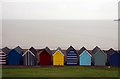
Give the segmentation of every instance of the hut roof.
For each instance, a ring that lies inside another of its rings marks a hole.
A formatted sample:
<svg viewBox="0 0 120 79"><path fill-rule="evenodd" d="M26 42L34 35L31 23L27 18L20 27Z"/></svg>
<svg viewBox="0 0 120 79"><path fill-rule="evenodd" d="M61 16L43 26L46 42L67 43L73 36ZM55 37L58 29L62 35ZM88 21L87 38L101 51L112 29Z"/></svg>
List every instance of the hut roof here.
<svg viewBox="0 0 120 79"><path fill-rule="evenodd" d="M102 52L106 57L107 55L105 51L100 49L100 50L97 51L94 55L95 55L100 52Z"/></svg>
<svg viewBox="0 0 120 79"><path fill-rule="evenodd" d="M37 51L34 47L31 47L29 50L35 55L36 55Z"/></svg>
<svg viewBox="0 0 120 79"><path fill-rule="evenodd" d="M52 54L52 51L47 47L43 50L45 50L50 54Z"/></svg>
<svg viewBox="0 0 120 79"><path fill-rule="evenodd" d="M12 50L7 47L3 47L5 48L2 48L2 51L7 54Z"/></svg>
<svg viewBox="0 0 120 79"><path fill-rule="evenodd" d="M95 54L96 52L102 50L97 46L92 50L92 54Z"/></svg>
<svg viewBox="0 0 120 79"><path fill-rule="evenodd" d="M53 52L53 56L56 52L56 51L60 50L63 55L64 55L64 54L63 50L59 47Z"/></svg>
<svg viewBox="0 0 120 79"><path fill-rule="evenodd" d="M73 46L71 46L66 50L67 52L72 51L76 51Z"/></svg>
<svg viewBox="0 0 120 79"><path fill-rule="evenodd" d="M118 51L113 50L115 49L110 48L106 53L108 55L110 55L117 52Z"/></svg>
<svg viewBox="0 0 120 79"><path fill-rule="evenodd" d="M82 47L78 52L79 56L84 50L88 50L84 47Z"/></svg>
<svg viewBox="0 0 120 79"><path fill-rule="evenodd" d="M23 52L23 49L19 46L18 46L15 48L13 49L18 52L20 54L24 53Z"/></svg>
<svg viewBox="0 0 120 79"><path fill-rule="evenodd" d="M51 56L52 55L52 51L47 47L43 49L39 49L38 52L39 54L43 52L44 51L48 52Z"/></svg>

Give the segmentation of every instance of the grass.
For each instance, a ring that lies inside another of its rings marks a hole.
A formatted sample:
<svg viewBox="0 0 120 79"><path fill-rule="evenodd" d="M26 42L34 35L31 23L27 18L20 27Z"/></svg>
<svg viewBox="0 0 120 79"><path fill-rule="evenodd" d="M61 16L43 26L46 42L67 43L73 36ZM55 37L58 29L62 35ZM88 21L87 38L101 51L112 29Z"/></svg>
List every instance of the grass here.
<svg viewBox="0 0 120 79"><path fill-rule="evenodd" d="M14 68L3 68L2 71L2 76L5 77L118 77L118 68L113 67L115 68L100 67L88 67L72 66L66 66L62 67L42 67L26 68L16 68L18 67Z"/></svg>

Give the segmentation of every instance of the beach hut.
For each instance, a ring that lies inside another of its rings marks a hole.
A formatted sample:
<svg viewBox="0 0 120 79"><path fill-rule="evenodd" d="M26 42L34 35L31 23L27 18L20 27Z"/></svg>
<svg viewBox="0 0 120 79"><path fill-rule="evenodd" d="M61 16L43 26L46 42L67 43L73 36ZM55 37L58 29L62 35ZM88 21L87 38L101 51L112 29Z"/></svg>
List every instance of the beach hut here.
<svg viewBox="0 0 120 79"><path fill-rule="evenodd" d="M82 66L91 66L91 59L92 55L90 53L85 47L83 47L78 51L79 57L79 65Z"/></svg>
<svg viewBox="0 0 120 79"><path fill-rule="evenodd" d="M66 61L66 65L77 65L78 63L78 55L76 50L71 46L67 49L66 53L67 53Z"/></svg>
<svg viewBox="0 0 120 79"><path fill-rule="evenodd" d="M53 65L56 66L64 66L64 53L59 46L55 52L54 51L53 58Z"/></svg>
<svg viewBox="0 0 120 79"><path fill-rule="evenodd" d="M6 53L4 53L1 49L0 52L0 65L5 65L6 63Z"/></svg>
<svg viewBox="0 0 120 79"><path fill-rule="evenodd" d="M25 52L22 56L23 56L23 64L27 66L33 66L37 64L37 60L36 55L37 52L36 49L35 49L32 47L26 51Z"/></svg>
<svg viewBox="0 0 120 79"><path fill-rule="evenodd" d="M92 54L93 62L93 64L96 66L105 66L107 61L107 56L105 52L104 54L104 51L100 49L100 48L96 46L93 50L92 52L93 56Z"/></svg>
<svg viewBox="0 0 120 79"><path fill-rule="evenodd" d="M108 59L108 64L111 66L120 66L120 53L117 52L119 51L115 51L115 50L111 48L112 49L109 49L107 53Z"/></svg>
<svg viewBox="0 0 120 79"><path fill-rule="evenodd" d="M12 50L7 47L5 47L1 49L3 50L2 51L7 55L7 54Z"/></svg>
<svg viewBox="0 0 120 79"><path fill-rule="evenodd" d="M1 57L2 60L0 60L5 62L2 64L7 64L7 59L8 55L7 57L8 53L12 50L7 47L3 47L5 48L2 48L1 52L2 56L1 55L2 59Z"/></svg>
<svg viewBox="0 0 120 79"><path fill-rule="evenodd" d="M39 64L42 65L51 65L52 63L52 51L47 47L45 48L40 52L39 57L39 62L40 60Z"/></svg>
<svg viewBox="0 0 120 79"><path fill-rule="evenodd" d="M22 63L22 55L23 51L22 48L20 48L19 46L15 48L10 51L7 58L8 64L9 65L21 65Z"/></svg>

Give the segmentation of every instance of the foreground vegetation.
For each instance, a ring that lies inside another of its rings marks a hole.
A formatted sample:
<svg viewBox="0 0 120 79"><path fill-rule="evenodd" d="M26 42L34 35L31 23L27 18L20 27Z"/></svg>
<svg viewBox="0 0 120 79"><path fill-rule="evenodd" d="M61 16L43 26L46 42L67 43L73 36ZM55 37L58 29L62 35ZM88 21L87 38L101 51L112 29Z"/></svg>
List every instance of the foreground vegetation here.
<svg viewBox="0 0 120 79"><path fill-rule="evenodd" d="M5 77L118 77L118 68L116 67L117 68L113 67L115 68L100 67L88 67L72 66L66 66L62 67L21 67L17 68L19 67L12 68L14 67L10 68L11 67L7 68L3 68L2 71L2 76Z"/></svg>

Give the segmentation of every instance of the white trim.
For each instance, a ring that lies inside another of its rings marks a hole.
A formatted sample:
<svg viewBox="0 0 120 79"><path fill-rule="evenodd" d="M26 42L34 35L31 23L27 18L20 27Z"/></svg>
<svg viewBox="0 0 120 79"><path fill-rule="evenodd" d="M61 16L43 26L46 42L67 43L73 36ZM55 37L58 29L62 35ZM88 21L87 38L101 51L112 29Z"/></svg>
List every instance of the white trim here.
<svg viewBox="0 0 120 79"><path fill-rule="evenodd" d="M5 55L0 55L2 57L3 56L7 56Z"/></svg>
<svg viewBox="0 0 120 79"><path fill-rule="evenodd" d="M84 53L86 52L90 55L88 56L93 56L86 50L85 50L78 56L80 56Z"/></svg>
<svg viewBox="0 0 120 79"><path fill-rule="evenodd" d="M6 64L6 62L0 62L0 65L2 65Z"/></svg>
<svg viewBox="0 0 120 79"><path fill-rule="evenodd" d="M70 55L75 55L76 56L75 52L74 54L67 53L69 54L66 55L72 56Z"/></svg>
<svg viewBox="0 0 120 79"><path fill-rule="evenodd" d="M60 52L63 56L65 55L61 52L63 51L60 51L59 49L57 50L56 50L54 54L53 53L53 57L57 52Z"/></svg>
<svg viewBox="0 0 120 79"><path fill-rule="evenodd" d="M7 61L5 60L0 60L0 62Z"/></svg>
<svg viewBox="0 0 120 79"><path fill-rule="evenodd" d="M26 53L30 52L34 57L35 55L29 50L28 50L22 55L23 57Z"/></svg>

